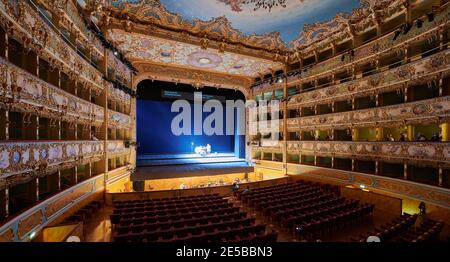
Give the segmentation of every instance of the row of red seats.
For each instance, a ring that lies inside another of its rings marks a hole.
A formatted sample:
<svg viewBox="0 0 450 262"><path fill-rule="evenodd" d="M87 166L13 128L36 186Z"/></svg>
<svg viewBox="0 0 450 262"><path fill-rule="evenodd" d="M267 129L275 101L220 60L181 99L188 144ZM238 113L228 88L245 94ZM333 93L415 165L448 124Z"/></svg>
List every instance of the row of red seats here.
<svg viewBox="0 0 450 262"><path fill-rule="evenodd" d="M312 204L312 203L326 200L331 199L336 197L333 193L329 193L323 194L322 192L318 192L320 193L317 193L302 197L303 198L297 199L293 198L281 203L275 204L270 204L263 208L263 214L267 216L270 216L279 213L279 214L283 214L283 212L290 210L294 208L300 208L306 205Z"/></svg>
<svg viewBox="0 0 450 262"><path fill-rule="evenodd" d="M255 218L247 218L247 214L243 212L223 198L216 196L196 198L194 202L191 198L165 200L164 205L154 205L152 201L135 202L124 205L121 203L115 206L120 207L111 215L111 221L114 227L113 241L129 241L133 242L137 241L158 242L196 241L200 240L207 241L223 241L229 239L234 241L240 239L266 240L273 239L273 234L269 235L265 233L265 225L255 225ZM163 206L163 209L158 209Z"/></svg>
<svg viewBox="0 0 450 262"><path fill-rule="evenodd" d="M269 197L275 195L279 195L283 194L283 195L287 193L299 191L304 189L317 188L309 185L298 184L294 184L296 185L288 187L268 191L266 192L260 192L256 193L251 191L246 193L242 192L238 193L238 198L244 203L246 203L255 199L261 199L265 197Z"/></svg>
<svg viewBox="0 0 450 262"><path fill-rule="evenodd" d="M358 200L350 200L343 203L319 208L316 210L303 213L298 213L292 214L282 218L281 225L291 228L296 224L298 224L302 222L311 220L328 215L331 215L338 212L343 211L349 210L358 206L359 202Z"/></svg>
<svg viewBox="0 0 450 262"><path fill-rule="evenodd" d="M154 211L155 212L167 212L171 211L176 210L183 212L187 210L201 210L210 207L216 207L225 206L228 204L228 200L223 199L219 201L207 202L203 202L190 205L181 205L173 206L153 207L149 206L129 208L123 209L116 209L112 212L115 214L128 214L138 212Z"/></svg>
<svg viewBox="0 0 450 262"><path fill-rule="evenodd" d="M171 229L163 231L151 232L144 232L121 234L114 234L114 241L119 242L141 242L145 239L149 242L157 242L172 241L177 238L183 238L193 236L215 235L221 232L228 232L232 229L238 229L242 230L253 226L255 222L255 218L244 218L240 219L236 219L231 221L221 221L217 223L211 223L204 225L197 225L192 227L177 229Z"/></svg>
<svg viewBox="0 0 450 262"><path fill-rule="evenodd" d="M300 194L303 194L313 192L320 192L320 189L316 188L308 187L309 188L296 189L289 192L269 193L271 194L263 196L247 199L247 202L246 200L247 205L252 206L256 203L267 202L272 202L274 201L283 202L280 200L285 199L289 199L290 197L294 197Z"/></svg>
<svg viewBox="0 0 450 262"><path fill-rule="evenodd" d="M292 195L280 195L278 198L274 199L273 198L268 200L262 201L255 204L256 211L257 210L263 210L270 207L282 205L286 205L290 203L292 203L319 196L324 194L322 191L318 190L311 190L313 191L299 192L298 192Z"/></svg>
<svg viewBox="0 0 450 262"><path fill-rule="evenodd" d="M358 223L368 215L372 213L374 208L374 204L366 204L359 206L350 208L350 209L329 213L325 213L318 217L310 219L303 221L299 221L295 226L295 231L296 235L308 240L315 239L319 236L323 236L327 233L338 230L347 226L351 224Z"/></svg>
<svg viewBox="0 0 450 262"><path fill-rule="evenodd" d="M218 194L215 194L211 195L206 195L187 197L180 197L168 198L156 199L134 200L122 201L114 202L114 206L116 209L130 207L135 206L139 207L147 204L150 205L166 205L186 203L194 203L206 201L210 200L214 200L223 199Z"/></svg>
<svg viewBox="0 0 450 262"><path fill-rule="evenodd" d="M139 224L135 223L127 225L119 225L115 227L116 233L120 235L130 233L137 233L146 231L147 232L151 232L171 230L176 230L189 228L222 222L227 222L229 221L247 218L247 213L235 212L234 213L220 214L216 214L199 218L181 219L177 220L173 220L162 222L145 223Z"/></svg>
<svg viewBox="0 0 450 262"><path fill-rule="evenodd" d="M202 217L206 215L210 215L228 213L239 211L239 207L233 207L232 203L227 203L221 206L217 206L210 208L206 207L203 209L199 209L185 210L184 212L170 213L155 213L155 211L151 211L139 213L127 214L111 215L111 223L115 224L119 223L123 223L131 221L137 222L140 221L148 221L153 220L162 222L170 220L185 219L189 218Z"/></svg>
<svg viewBox="0 0 450 262"><path fill-rule="evenodd" d="M370 231L364 234L360 234L358 238L351 237L349 241L356 242L366 242L370 236L377 236L383 242L389 241L393 238L399 235L409 229L416 221L417 215L404 214L404 215L395 218L391 221L377 228L376 227L374 231Z"/></svg>
<svg viewBox="0 0 450 262"><path fill-rule="evenodd" d="M430 219L426 219L418 228L411 228L406 232L393 239L393 242L422 242L435 241L439 239L440 232L441 232L445 224L443 221L437 221Z"/></svg>
<svg viewBox="0 0 450 262"><path fill-rule="evenodd" d="M278 211L272 215L271 219L275 221L277 221L282 217L287 217L298 214L305 213L320 209L322 208L331 207L344 203L345 199L344 197L333 197L335 198L324 199L326 200L321 200L306 204L306 203L299 204L297 207L295 207Z"/></svg>
<svg viewBox="0 0 450 262"><path fill-rule="evenodd" d="M294 192L285 194L281 194L276 198L272 197L274 196L267 197L260 199L253 199L250 203L249 201L249 206L255 206L256 209L259 210L263 207L269 205L276 205L281 203L285 203L289 201L295 201L312 195L323 194L323 192L319 190L321 189L309 188L311 189L306 189L299 191Z"/></svg>
<svg viewBox="0 0 450 262"><path fill-rule="evenodd" d="M219 218L223 217L223 218L232 216L239 217L246 217L246 213L240 212L240 210L233 207L233 209L227 210L216 210L205 212L195 216L175 217L167 219L157 219L159 218L151 219L139 219L126 221L122 221L118 224L117 224L116 228L126 227L130 228L151 225L168 225L177 227L178 223L185 224L191 224L202 223L201 221L209 219Z"/></svg>

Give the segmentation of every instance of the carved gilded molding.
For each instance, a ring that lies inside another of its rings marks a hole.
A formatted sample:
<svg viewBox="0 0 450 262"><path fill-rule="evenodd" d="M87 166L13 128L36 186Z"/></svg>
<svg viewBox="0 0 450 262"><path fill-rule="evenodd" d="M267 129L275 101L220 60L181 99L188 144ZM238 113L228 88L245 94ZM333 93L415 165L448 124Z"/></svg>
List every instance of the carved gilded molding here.
<svg viewBox="0 0 450 262"><path fill-rule="evenodd" d="M202 21L197 19L192 22L187 21L179 15L169 12L159 0L146 0L144 1L125 2L109 1L104 5L100 15L103 26L110 28L123 28L128 31L142 31L150 34L167 37L177 41L186 42L186 40L190 40L201 46L207 46L221 50L226 50L232 52L236 51L240 53L244 52L250 55L271 57L276 60L280 53L286 53L287 49L281 38L280 34L276 32L260 35L255 34L247 36L238 30L231 27L231 24L225 16L213 18L209 21ZM147 30L150 26L151 30Z"/></svg>
<svg viewBox="0 0 450 262"><path fill-rule="evenodd" d="M438 37L441 31L448 26L450 19L448 12L450 9L450 5L447 5L435 18L433 22L425 22L421 28L412 27L406 35L402 34L393 40L395 32L390 33L374 40L355 49L352 57L339 55L326 60L317 64L313 65L306 70L292 76L288 76L288 81L289 85L297 85L301 83L310 82L317 78L322 78L329 74L333 74L338 71L351 70L352 66L376 61L379 56L395 52L403 52L406 46L411 43L434 37ZM269 82L254 83L253 91L257 94L276 88L276 86L272 86Z"/></svg>
<svg viewBox="0 0 450 262"><path fill-rule="evenodd" d="M109 141L108 140L107 145L108 156L112 156L119 155L128 154L131 152L130 148L125 147L125 145L124 141Z"/></svg>
<svg viewBox="0 0 450 262"><path fill-rule="evenodd" d="M79 11L75 5L73 0L37 0L55 15L58 16L59 25L62 25L66 30L70 31L73 35L77 36L76 39L84 48L88 50L95 51L97 56L103 58L104 52L104 48L101 42L87 27Z"/></svg>
<svg viewBox="0 0 450 262"><path fill-rule="evenodd" d="M450 96L445 96L421 101L382 107L344 112L313 116L287 119L287 129L292 132L299 131L337 129L369 127L390 127L394 126L396 127L415 124L416 125L449 121L450 119Z"/></svg>
<svg viewBox="0 0 450 262"><path fill-rule="evenodd" d="M104 175L102 174L80 183L44 201L32 208L20 214L5 224L0 226L0 242L25 242L29 241L29 237L32 232L38 232L62 214L79 203L79 202L104 188Z"/></svg>
<svg viewBox="0 0 450 262"><path fill-rule="evenodd" d="M131 128L131 123L132 125L131 118L129 115L127 115L111 110L109 110L108 115L109 119L108 124L109 126L113 126L117 128L127 128L125 129Z"/></svg>
<svg viewBox="0 0 450 262"><path fill-rule="evenodd" d="M177 83L183 83L195 86L199 83L203 86L210 86L220 88L236 89L242 92L248 98L250 94L250 81L246 78L225 75L217 73L206 73L202 70L198 70L174 67L146 63L135 65L139 72L139 73L134 79L135 85L144 80L152 80L169 81Z"/></svg>
<svg viewBox="0 0 450 262"><path fill-rule="evenodd" d="M4 186L7 184L15 183L15 179L25 179L30 176L34 176L48 173L55 169L59 169L65 166L74 166L77 164L96 160L104 154L104 142L100 141L84 141L48 142L32 141L30 142L12 142L0 143L0 186Z"/></svg>
<svg viewBox="0 0 450 262"><path fill-rule="evenodd" d="M438 77L445 77L450 73L450 50L446 50L426 58L383 72L351 81L304 93L293 96L289 99L288 108L293 109L300 107L306 107L318 104L323 104L351 99L355 97L372 96L378 93L394 90L401 89L407 84L409 85L420 84L427 81L434 80Z"/></svg>
<svg viewBox="0 0 450 262"><path fill-rule="evenodd" d="M82 83L86 87L90 86L93 92L99 94L103 91L105 83L100 72L81 57L45 22L33 8L23 1L10 1L2 0L4 5L0 7L0 25L8 32L9 36L17 40L23 44L25 49L32 50L39 56L47 61L53 66L66 74L72 79Z"/></svg>
<svg viewBox="0 0 450 262"><path fill-rule="evenodd" d="M0 72L1 76L0 83L0 107L8 110L34 114L43 117L88 125L101 126L104 120L104 108L89 102L66 92L46 82L24 70L0 58Z"/></svg>
<svg viewBox="0 0 450 262"><path fill-rule="evenodd" d="M430 165L438 167L446 168L450 167L450 143L442 142L375 142L331 141L288 141L287 146L288 153L293 154L303 154L330 157L337 157L363 159L373 161L377 160L397 162L401 163L406 162L416 165Z"/></svg>

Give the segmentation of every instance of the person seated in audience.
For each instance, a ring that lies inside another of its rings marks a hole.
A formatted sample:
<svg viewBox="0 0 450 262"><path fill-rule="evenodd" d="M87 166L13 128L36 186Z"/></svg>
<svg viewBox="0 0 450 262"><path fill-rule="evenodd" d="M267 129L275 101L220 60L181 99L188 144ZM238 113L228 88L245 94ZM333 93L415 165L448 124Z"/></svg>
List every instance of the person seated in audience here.
<svg viewBox="0 0 450 262"><path fill-rule="evenodd" d="M97 139L93 133L91 135L91 140L96 141L98 141L98 137Z"/></svg>
<svg viewBox="0 0 450 262"><path fill-rule="evenodd" d="M423 134L419 133L418 134L417 140L420 141L427 141L427 139Z"/></svg>
<svg viewBox="0 0 450 262"><path fill-rule="evenodd" d="M187 185L183 183L180 185L180 189L187 189Z"/></svg>
<svg viewBox="0 0 450 262"><path fill-rule="evenodd" d="M232 186L232 190L234 197L239 189L239 184L235 181Z"/></svg>
<svg viewBox="0 0 450 262"><path fill-rule="evenodd" d="M431 138L430 141L437 142L442 140L442 135L437 133L436 131Z"/></svg>
<svg viewBox="0 0 450 262"><path fill-rule="evenodd" d="M244 191L241 193L246 194L250 192L250 188L248 185L245 190L244 188Z"/></svg>
<svg viewBox="0 0 450 262"><path fill-rule="evenodd" d="M407 140L407 136L405 132L403 132L400 134L400 138L399 141L404 142L408 141Z"/></svg>
<svg viewBox="0 0 450 262"><path fill-rule="evenodd" d="M386 138L386 141L394 142L395 140L393 136L391 135L393 134L388 134Z"/></svg>

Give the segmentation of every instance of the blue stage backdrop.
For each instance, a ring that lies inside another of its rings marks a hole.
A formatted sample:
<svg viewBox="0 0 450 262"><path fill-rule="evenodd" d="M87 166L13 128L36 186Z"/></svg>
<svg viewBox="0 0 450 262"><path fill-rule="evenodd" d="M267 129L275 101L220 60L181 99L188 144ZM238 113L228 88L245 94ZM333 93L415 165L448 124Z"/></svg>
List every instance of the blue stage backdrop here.
<svg viewBox="0 0 450 262"><path fill-rule="evenodd" d="M227 153L231 153L235 152L235 135L225 136L227 135L220 136L216 135L208 136L204 134L200 136L194 135L194 111L192 105L191 116L191 135L187 135L175 136L171 130L171 124L172 120L178 113L171 113L171 102L150 100L137 100L137 141L139 145L138 150L138 154L172 154L193 153L193 148L197 146L209 144L212 146L212 152ZM242 155L242 148L239 148L236 153ZM207 116L211 113L203 113L203 121ZM224 108L224 120L226 111ZM225 125L224 130L225 133Z"/></svg>

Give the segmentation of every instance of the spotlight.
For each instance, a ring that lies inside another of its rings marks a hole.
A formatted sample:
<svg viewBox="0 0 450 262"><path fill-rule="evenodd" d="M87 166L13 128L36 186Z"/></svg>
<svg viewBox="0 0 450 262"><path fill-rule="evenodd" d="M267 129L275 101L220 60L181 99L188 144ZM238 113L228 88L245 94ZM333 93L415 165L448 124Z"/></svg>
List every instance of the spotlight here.
<svg viewBox="0 0 450 262"><path fill-rule="evenodd" d="M279 83L283 83L283 78L281 76L278 81Z"/></svg>
<svg viewBox="0 0 450 262"><path fill-rule="evenodd" d="M116 51L115 50L113 54L116 56L118 55L118 52Z"/></svg>

